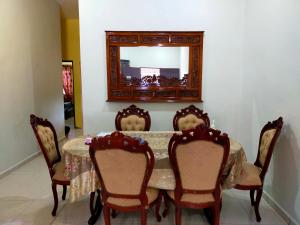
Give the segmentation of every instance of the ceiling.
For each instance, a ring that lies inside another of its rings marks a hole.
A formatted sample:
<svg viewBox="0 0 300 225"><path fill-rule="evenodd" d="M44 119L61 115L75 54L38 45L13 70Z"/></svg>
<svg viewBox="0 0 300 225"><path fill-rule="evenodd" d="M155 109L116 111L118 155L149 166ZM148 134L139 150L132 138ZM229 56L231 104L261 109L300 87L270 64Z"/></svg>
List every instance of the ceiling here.
<svg viewBox="0 0 300 225"><path fill-rule="evenodd" d="M56 0L60 6L61 7L62 15L64 18L69 19L74 19L79 18L78 5L78 0Z"/></svg>

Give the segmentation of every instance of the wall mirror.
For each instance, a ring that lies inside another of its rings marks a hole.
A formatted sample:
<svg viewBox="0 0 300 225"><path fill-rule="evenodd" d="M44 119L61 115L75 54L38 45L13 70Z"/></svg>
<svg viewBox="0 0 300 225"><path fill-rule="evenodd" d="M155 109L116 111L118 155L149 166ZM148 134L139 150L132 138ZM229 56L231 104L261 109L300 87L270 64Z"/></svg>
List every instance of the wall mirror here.
<svg viewBox="0 0 300 225"><path fill-rule="evenodd" d="M107 63L108 101L147 101L152 102L201 101L202 67L203 32L152 32L106 31Z"/></svg>

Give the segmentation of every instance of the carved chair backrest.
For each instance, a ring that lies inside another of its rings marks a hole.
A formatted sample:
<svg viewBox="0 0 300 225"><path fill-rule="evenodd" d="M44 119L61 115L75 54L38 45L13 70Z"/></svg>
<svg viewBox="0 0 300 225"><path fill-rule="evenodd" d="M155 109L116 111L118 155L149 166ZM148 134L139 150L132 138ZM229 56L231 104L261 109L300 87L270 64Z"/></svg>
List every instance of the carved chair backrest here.
<svg viewBox="0 0 300 225"><path fill-rule="evenodd" d="M154 164L154 156L152 151L147 142L137 138L126 136L119 132L113 132L112 134L102 137L94 138L90 146L90 155L101 184L103 200L105 202L110 197L133 199L139 199L143 205L148 205L146 194L147 185L153 170Z"/></svg>
<svg viewBox="0 0 300 225"><path fill-rule="evenodd" d="M183 193L211 193L218 198L220 191L221 176L227 160L229 152L229 137L225 134L221 134L221 132L210 128L204 125L200 125L194 129L183 131L182 135L176 134L173 135L169 143L169 148L168 148L170 160L174 173L176 181L175 197L175 201L179 201Z"/></svg>
<svg viewBox="0 0 300 225"><path fill-rule="evenodd" d="M148 111L144 111L144 109L139 108L134 105L129 106L129 107L118 112L115 119L115 125L117 130L120 131L150 131L151 119Z"/></svg>
<svg viewBox="0 0 300 225"><path fill-rule="evenodd" d="M262 171L260 175L262 179L263 180L268 168L274 148L276 142L280 134L282 126L283 126L283 121L282 117L279 117L278 119L268 123L264 125L264 126L261 131L260 136L259 143L258 152L256 160L254 164L262 169Z"/></svg>
<svg viewBox="0 0 300 225"><path fill-rule="evenodd" d="M177 111L173 119L173 126L174 130L185 130L192 129L201 124L204 124L209 127L210 125L210 121L208 116L207 113L203 113L203 111L193 105L190 105L190 106L183 109L180 110L182 111Z"/></svg>
<svg viewBox="0 0 300 225"><path fill-rule="evenodd" d="M61 161L61 156L59 150L57 136L55 129L51 123L46 119L42 119L32 114L30 116L30 122L39 145L42 152L46 161L50 174L51 178L55 173L55 164Z"/></svg>

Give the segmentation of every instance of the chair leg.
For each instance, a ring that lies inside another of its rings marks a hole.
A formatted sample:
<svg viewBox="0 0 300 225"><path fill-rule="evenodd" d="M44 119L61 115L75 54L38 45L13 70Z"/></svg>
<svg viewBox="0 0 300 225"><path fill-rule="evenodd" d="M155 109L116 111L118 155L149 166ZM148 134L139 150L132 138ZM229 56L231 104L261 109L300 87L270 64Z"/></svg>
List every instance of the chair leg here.
<svg viewBox="0 0 300 225"><path fill-rule="evenodd" d="M259 222L261 221L261 219L259 211L259 206L262 195L263 189L261 188L262 189L258 189L257 192L256 196L255 205L254 205L256 217L256 221Z"/></svg>
<svg viewBox="0 0 300 225"><path fill-rule="evenodd" d="M141 209L141 225L147 225L147 210L145 209Z"/></svg>
<svg viewBox="0 0 300 225"><path fill-rule="evenodd" d="M97 197L95 202L94 203L95 192L91 192L90 201L90 207L91 215L88 221L88 224L90 225L94 225L97 221L101 214L103 206L102 207L100 196L100 190L97 190Z"/></svg>
<svg viewBox="0 0 300 225"><path fill-rule="evenodd" d="M212 224L215 225L219 225L220 221L220 204L218 203L217 202L213 208L213 213Z"/></svg>
<svg viewBox="0 0 300 225"><path fill-rule="evenodd" d="M155 212L157 221L159 222L161 221L160 210L161 203L162 199L162 193L160 190L159 194L156 204Z"/></svg>
<svg viewBox="0 0 300 225"><path fill-rule="evenodd" d="M164 210L162 214L163 217L166 217L168 213L169 207L169 202L168 198L167 193L164 192L163 196L164 198Z"/></svg>
<svg viewBox="0 0 300 225"><path fill-rule="evenodd" d="M62 200L65 200L67 191L67 185L63 185L63 189Z"/></svg>
<svg viewBox="0 0 300 225"><path fill-rule="evenodd" d="M103 209L104 219L105 225L110 225L110 208L104 205Z"/></svg>
<svg viewBox="0 0 300 225"><path fill-rule="evenodd" d="M181 219L182 211L180 207L176 206L175 207L175 225L181 225Z"/></svg>
<svg viewBox="0 0 300 225"><path fill-rule="evenodd" d="M52 189L54 201L54 206L52 212L52 216L56 216L56 213L58 205L58 201L57 188L55 183L52 183Z"/></svg>
<svg viewBox="0 0 300 225"><path fill-rule="evenodd" d="M254 198L255 190L250 190L250 194L251 204L253 207L255 204Z"/></svg>
<svg viewBox="0 0 300 225"><path fill-rule="evenodd" d="M90 212L92 216L94 213L94 206L95 192L91 192L90 195Z"/></svg>

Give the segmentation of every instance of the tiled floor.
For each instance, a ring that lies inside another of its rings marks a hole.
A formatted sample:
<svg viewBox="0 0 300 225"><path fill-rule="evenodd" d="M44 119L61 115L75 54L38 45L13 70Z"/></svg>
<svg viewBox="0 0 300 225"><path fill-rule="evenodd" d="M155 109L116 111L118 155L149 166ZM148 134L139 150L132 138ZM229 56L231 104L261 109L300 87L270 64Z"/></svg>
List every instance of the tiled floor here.
<svg viewBox="0 0 300 225"><path fill-rule="evenodd" d="M51 216L51 212L53 205L52 193L51 189L50 180L46 164L41 154L31 161L1 179L0 180L0 224L11 225L78 225L86 224L89 217L89 210L88 197L80 202L70 203L66 200L64 202L60 200L56 218ZM267 225L281 225L286 224L280 216L262 199L260 208L262 219L261 223L256 223L253 209L250 206L249 196L248 192L233 190L226 190L223 195L223 206L221 214L221 224L232 225L252 225L256 224ZM193 210L183 210L182 225L208 224L204 215L201 211ZM140 224L139 213L122 214L117 215L117 218L111 220L111 225L136 225ZM148 225L160 224L161 225L174 224L174 211L170 210L169 215L159 223L155 220L153 211L151 209L148 215ZM72 131L72 136L81 135L80 131ZM104 224L102 217L96 224ZM60 188L60 195L62 191Z"/></svg>

